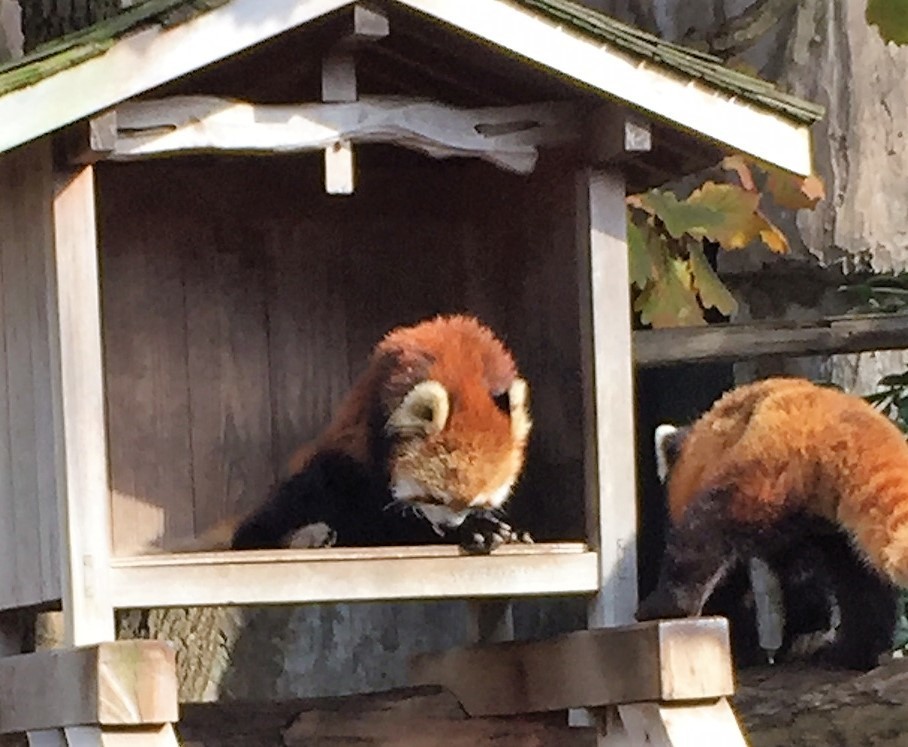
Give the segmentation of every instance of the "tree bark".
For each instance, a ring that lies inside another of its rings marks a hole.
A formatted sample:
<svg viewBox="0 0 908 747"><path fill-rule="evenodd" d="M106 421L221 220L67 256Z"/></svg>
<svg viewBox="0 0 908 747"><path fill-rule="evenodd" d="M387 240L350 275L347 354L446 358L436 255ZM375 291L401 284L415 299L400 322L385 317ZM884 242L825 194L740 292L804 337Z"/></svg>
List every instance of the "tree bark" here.
<svg viewBox="0 0 908 747"><path fill-rule="evenodd" d="M908 660L896 660L865 674L801 667L782 666L741 672L738 693L733 698L735 709L753 747L825 747L829 745L860 745L868 747L903 747L908 733Z"/></svg>

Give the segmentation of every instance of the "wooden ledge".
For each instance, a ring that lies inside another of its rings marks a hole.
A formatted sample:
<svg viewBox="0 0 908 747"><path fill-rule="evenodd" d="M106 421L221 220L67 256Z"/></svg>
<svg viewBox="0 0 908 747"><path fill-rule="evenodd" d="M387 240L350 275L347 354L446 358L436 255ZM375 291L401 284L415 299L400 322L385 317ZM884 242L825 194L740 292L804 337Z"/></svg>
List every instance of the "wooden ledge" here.
<svg viewBox="0 0 908 747"><path fill-rule="evenodd" d="M436 654L420 654L411 660L410 678L413 685L440 685L453 692L471 716L508 715L575 708L651 702L662 703L716 700L735 692L726 619L717 617L649 622L622 627L582 631L543 641L473 646Z"/></svg>
<svg viewBox="0 0 908 747"><path fill-rule="evenodd" d="M0 734L75 726L127 726L162 725L178 721L177 681L174 650L166 641L126 640L85 647L52 650L0 658Z"/></svg>
<svg viewBox="0 0 908 747"><path fill-rule="evenodd" d="M294 604L324 602L524 596L529 595L593 593L599 588L597 554L581 542L504 546L488 556L465 556L454 546L355 548L165 554L112 558L110 576L114 607Z"/></svg>

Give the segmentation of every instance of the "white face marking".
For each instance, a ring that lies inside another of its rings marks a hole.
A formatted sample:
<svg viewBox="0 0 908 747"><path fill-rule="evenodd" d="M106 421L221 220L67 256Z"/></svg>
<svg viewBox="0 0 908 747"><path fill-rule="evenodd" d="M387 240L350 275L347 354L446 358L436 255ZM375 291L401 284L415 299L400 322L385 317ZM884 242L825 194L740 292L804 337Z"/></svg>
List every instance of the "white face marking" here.
<svg viewBox="0 0 908 747"><path fill-rule="evenodd" d="M669 469L665 446L666 441L678 431L678 427L668 424L661 424L656 428L654 438L655 453L657 465L657 472L660 482L665 483Z"/></svg>
<svg viewBox="0 0 908 747"><path fill-rule="evenodd" d="M414 502L412 505L425 516L425 517L435 528L446 527L457 527L465 520L468 511L454 511L445 505L418 503Z"/></svg>

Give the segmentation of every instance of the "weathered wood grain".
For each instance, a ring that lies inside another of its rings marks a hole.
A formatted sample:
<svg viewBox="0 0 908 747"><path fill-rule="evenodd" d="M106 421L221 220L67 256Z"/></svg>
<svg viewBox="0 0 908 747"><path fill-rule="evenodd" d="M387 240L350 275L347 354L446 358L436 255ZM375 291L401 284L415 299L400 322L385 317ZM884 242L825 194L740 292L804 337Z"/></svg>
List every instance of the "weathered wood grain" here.
<svg viewBox="0 0 908 747"><path fill-rule="evenodd" d="M58 501L61 530L62 605L66 612L66 644L81 645L114 639L113 611L108 594L108 568L111 535L109 493L110 489L104 395L94 181L93 167L89 166L57 175L53 200L54 222L54 251L44 254L51 291L47 295L51 332L51 372Z"/></svg>
<svg viewBox="0 0 908 747"><path fill-rule="evenodd" d="M743 324L718 324L709 326L635 331L633 337L634 359L637 366L660 366L683 362L729 362L762 356L777 355L799 356L859 352L871 350L900 349L908 347L908 316L901 314L827 317L813 321L778 320Z"/></svg>
<svg viewBox="0 0 908 747"><path fill-rule="evenodd" d="M184 270L189 244L198 238L191 232L191 220L181 224L171 211L183 203L167 189L145 189L143 185L159 184L155 169L105 168L99 170L99 196L105 375L109 437L113 546L115 554L129 554L157 540L166 548L169 542L194 535L191 433ZM132 209L141 201L142 210Z"/></svg>
<svg viewBox="0 0 908 747"><path fill-rule="evenodd" d="M416 656L411 660L411 682L418 685L439 684L453 692L470 715L497 715L646 702L705 700L729 695L735 690L729 650L727 621L720 618L702 618L694 620L673 620L581 631L537 642L486 645Z"/></svg>
<svg viewBox="0 0 908 747"><path fill-rule="evenodd" d="M273 481L271 406L265 275L259 232L246 221L246 215L232 208L238 201L228 199L205 208L209 217L203 222L184 223L183 232L189 239L185 264L186 319L194 515L197 529L209 527L230 516L240 514L263 499ZM195 177L192 182L203 191L203 180Z"/></svg>
<svg viewBox="0 0 908 747"><path fill-rule="evenodd" d="M517 718L468 718L452 694L438 687L418 687L344 697L232 704L229 710L218 704L186 704L178 730L184 747L358 747L525 747L593 747L596 741L591 729L569 729L563 713L539 714Z"/></svg>
<svg viewBox="0 0 908 747"><path fill-rule="evenodd" d="M0 659L0 732L4 733L82 725L136 725L169 723L178 720L178 710L174 652L168 643L157 641L118 641L80 648L58 649Z"/></svg>

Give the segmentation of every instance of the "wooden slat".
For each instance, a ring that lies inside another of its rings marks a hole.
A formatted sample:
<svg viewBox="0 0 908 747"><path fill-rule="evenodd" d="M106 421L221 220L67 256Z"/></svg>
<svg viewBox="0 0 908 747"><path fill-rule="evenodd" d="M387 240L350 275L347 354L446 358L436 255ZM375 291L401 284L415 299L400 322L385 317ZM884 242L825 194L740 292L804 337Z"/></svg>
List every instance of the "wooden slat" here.
<svg viewBox="0 0 908 747"><path fill-rule="evenodd" d="M654 747L702 747L706 745L720 745L724 747L747 747L747 743L729 703L724 697L712 702L692 704L671 704L647 703L618 706L621 718L633 740L632 744L645 744Z"/></svg>
<svg viewBox="0 0 908 747"><path fill-rule="evenodd" d="M31 216L26 216L21 204L32 185L21 178L21 160L35 152L35 148L25 148L4 156L0 164L0 254L5 259L0 264L0 306L4 313L4 323L0 329L0 451L0 535L7 550L5 562L0 565L0 607L14 607L27 602L28 597L37 592L38 579L36 575L37 567L33 558L19 558L18 530L22 511L16 499L11 442L11 422L9 406L8 358L15 348L15 316L11 319L6 317L6 311L13 302L7 287L15 278L5 278L7 257L15 256L18 245L28 241L28 233L19 234L29 225ZM35 530L22 527L23 537L36 542Z"/></svg>
<svg viewBox="0 0 908 747"><path fill-rule="evenodd" d="M0 659L0 733L6 733L80 725L127 725L162 724L176 721L178 717L177 687L174 649L167 642L131 640L105 643L82 648L56 649Z"/></svg>
<svg viewBox="0 0 908 747"><path fill-rule="evenodd" d="M59 598L60 591L56 489L54 461L54 423L51 403L50 340L44 258L53 244L53 225L50 207L53 192L50 143L46 138L15 151L0 160L0 271L2 275L0 301L4 329L0 333L0 466L0 532L6 552L6 568L0 572L0 607L39 604Z"/></svg>
<svg viewBox="0 0 908 747"><path fill-rule="evenodd" d="M121 554L136 552L156 539L163 544L193 536L192 472L184 267L188 247L197 240L198 226L206 212L191 209L181 221L177 211L186 207L185 195L167 187L155 165L103 169L99 175L104 345L111 490L111 511L114 553Z"/></svg>
<svg viewBox="0 0 908 747"><path fill-rule="evenodd" d="M314 217L290 220L290 211L281 210L279 215L268 221L261 248L269 267L266 299L269 324L269 344L272 427L276 474L284 474L288 460L301 445L315 438L327 423L350 386L351 371L347 348L347 326L342 269L347 256L340 233Z"/></svg>
<svg viewBox="0 0 908 747"><path fill-rule="evenodd" d="M54 202L55 252L48 253L49 315L51 320L53 401L56 429L56 462L63 547L62 600L66 623L66 644L84 645L114 638L114 623L107 590L107 572L111 540L107 449L102 362L93 169L89 166L58 177Z"/></svg>
<svg viewBox="0 0 908 747"><path fill-rule="evenodd" d="M273 483L271 406L265 277L259 239L244 213L235 210L236 201L227 199L208 209L209 215L194 228L187 223L185 230L192 239L185 266L188 378L195 527L205 529L262 501Z"/></svg>
<svg viewBox="0 0 908 747"><path fill-rule="evenodd" d="M411 661L411 683L440 685L452 691L471 715L501 715L642 702L683 701L717 698L734 693L734 680L728 646L728 626L722 617L653 622L572 633L544 641L476 646L435 654L420 654Z"/></svg>
<svg viewBox="0 0 908 747"><path fill-rule="evenodd" d="M837 316L806 322L779 320L741 324L717 324L712 326L635 331L633 337L634 359L637 366L659 366L685 362L728 362L768 355L787 355L796 356L859 352L873 350L902 349L908 347L908 314Z"/></svg>
<svg viewBox="0 0 908 747"><path fill-rule="evenodd" d="M37 485L38 455L35 450L36 431L35 414L36 400L32 376L32 347L38 342L33 339L33 326L30 317L33 309L28 284L27 256L36 235L27 228L34 218L35 201L27 200L18 210L20 229L13 234L19 237L5 246L2 255L3 308L2 313L6 334L6 388L8 399L6 415L10 436L10 446L14 535L12 539L15 553L19 557L18 598L22 604L39 597L42 571L38 559L30 549L39 547L38 489ZM31 169L31 159L40 157L40 150L30 149L31 153L26 152L18 165L20 177L25 177L26 193L42 185L25 176ZM42 458L52 458L51 452Z"/></svg>
<svg viewBox="0 0 908 747"><path fill-rule="evenodd" d="M240 604L281 604L316 602L424 599L588 593L597 589L596 555L578 544L503 547L490 556L458 556L457 547L293 550L168 555L113 559L110 573L115 607L129 607Z"/></svg>
<svg viewBox="0 0 908 747"><path fill-rule="evenodd" d="M631 363L631 325L627 259L625 189L623 178L616 172L582 171L578 176L578 274L581 293L580 332L583 349L582 368L585 397L584 433L587 446L585 463L587 482L586 494L588 530L592 544L599 549L602 586L588 613L590 626L619 625L633 621L637 603L635 454L633 373Z"/></svg>

